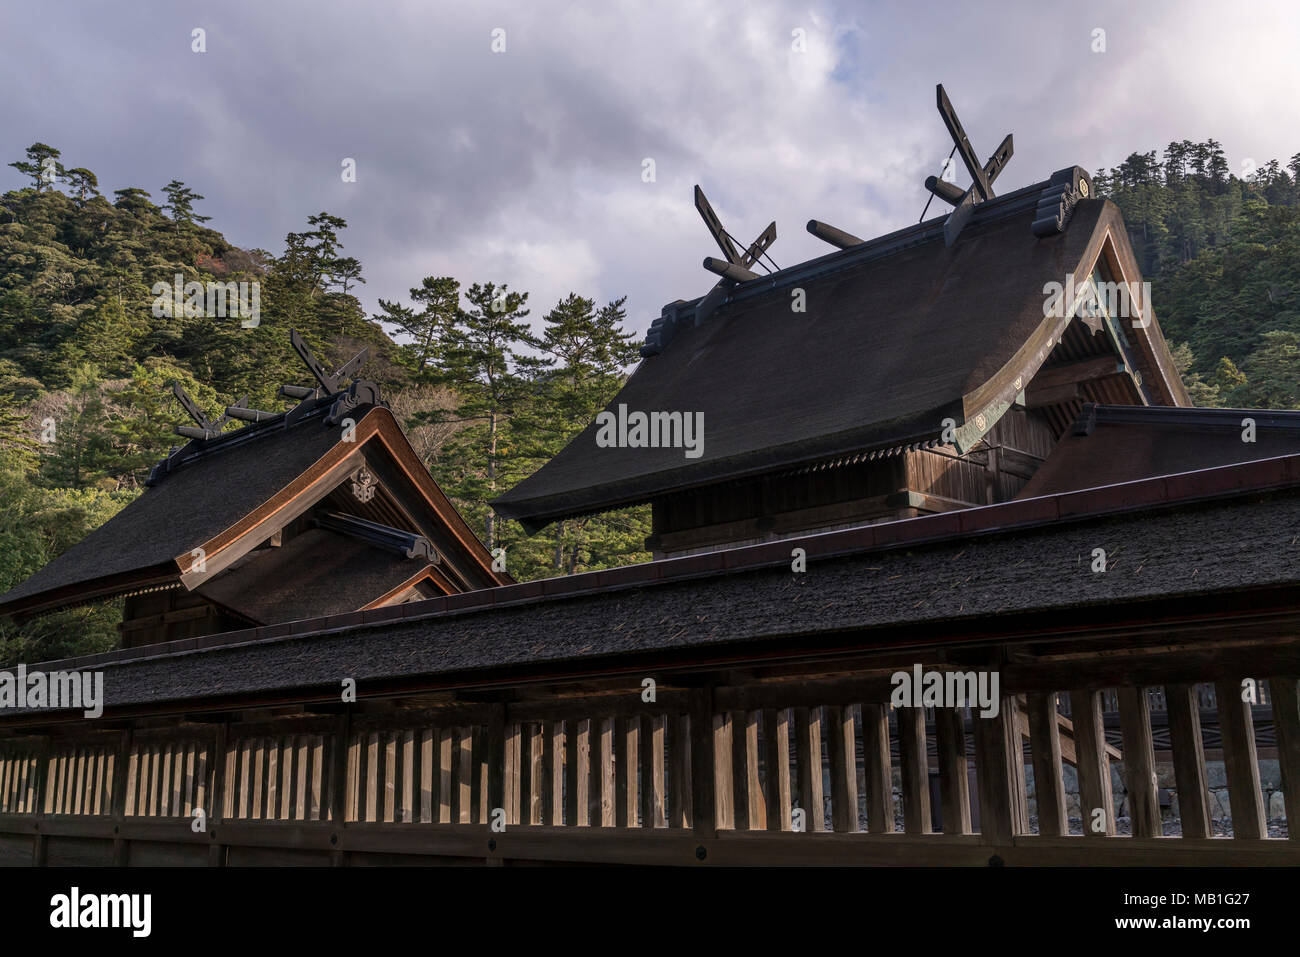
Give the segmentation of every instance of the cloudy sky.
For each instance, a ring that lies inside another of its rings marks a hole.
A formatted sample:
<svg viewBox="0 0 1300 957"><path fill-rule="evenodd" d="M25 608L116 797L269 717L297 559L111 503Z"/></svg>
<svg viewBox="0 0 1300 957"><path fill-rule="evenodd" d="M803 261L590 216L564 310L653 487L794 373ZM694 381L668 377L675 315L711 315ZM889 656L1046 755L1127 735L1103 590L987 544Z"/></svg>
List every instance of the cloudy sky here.
<svg viewBox="0 0 1300 957"><path fill-rule="evenodd" d="M916 222L925 203L924 177L937 171L952 145L934 107L934 84L943 81L981 158L1012 131L1017 152L996 187L1008 192L1074 163L1092 170L1176 139L1219 139L1233 169L1300 152L1300 3L1258 2L1229 7L1209 0L981 3L664 0L651 2L227 0L205 3L41 0L0 6L0 143L6 164L37 140L60 148L66 165L92 168L105 192L133 184L153 191L177 177L207 198L198 207L235 244L282 252L284 236L322 209L346 218L345 248L365 266L362 302L373 313L376 297L400 298L425 275L504 283L530 292L534 320L569 290L604 300L627 293L631 327L642 333L665 301L702 295L713 284L699 262L716 250L692 206L692 185L701 183L730 231L747 241L776 219L775 261L783 267L829 250L803 230L816 217L868 238ZM356 183L341 181L343 159L356 159ZM18 172L4 168L0 190L21 185ZM194 29L205 30L206 53L192 51ZM492 51L494 30L504 30L504 52ZM642 181L646 159L654 160L654 182Z"/></svg>

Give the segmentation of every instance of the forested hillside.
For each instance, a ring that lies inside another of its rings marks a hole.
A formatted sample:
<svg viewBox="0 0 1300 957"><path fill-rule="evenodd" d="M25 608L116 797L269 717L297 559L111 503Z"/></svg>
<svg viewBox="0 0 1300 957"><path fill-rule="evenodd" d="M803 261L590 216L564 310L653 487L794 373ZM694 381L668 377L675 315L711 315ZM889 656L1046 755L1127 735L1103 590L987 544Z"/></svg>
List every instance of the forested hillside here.
<svg viewBox="0 0 1300 957"><path fill-rule="evenodd" d="M1118 167L1096 173L1098 190L1120 205L1146 279L1150 280L1158 320L1179 361L1193 399L1199 404L1228 407L1300 408L1300 153L1284 167L1277 159L1258 165L1245 161L1242 179L1230 172L1220 143L1171 142L1158 157L1156 151L1132 154Z"/></svg>
<svg viewBox="0 0 1300 957"><path fill-rule="evenodd" d="M531 334L527 294L490 281L462 287L450 277L413 277L409 296L383 300L380 316L367 317L353 292L364 280L362 263L345 253L347 223L325 212L309 217L303 231L288 234L279 253L236 248L205 224L201 195L175 179L156 198L139 186L123 186L104 196L93 171L67 166L57 149L37 143L5 171L17 187L0 196L0 594L15 585L137 496L152 464L184 441L172 429L189 421L168 388L178 380L212 418L243 395L255 408L284 409L276 390L284 383L306 384L308 376L288 342L295 328L324 360L338 365L367 345L373 354L364 375L376 381L436 479L490 546L506 546L508 570L520 580L648 559L642 547L649 528L647 509L563 523L529 539L516 523L494 519L485 503L555 453L614 394L635 354L621 300L601 306L574 293L548 311ZM17 627L0 621L0 659L9 661L114 647L119 609L112 604L71 609ZM154 283L173 284L178 273L183 282L258 282L260 315L253 322L157 307Z"/></svg>
<svg viewBox="0 0 1300 957"><path fill-rule="evenodd" d="M366 317L354 291L364 280L362 263L345 253L347 222L322 211L284 239L280 252L234 248L201 214L202 196L176 179L162 187L158 199L137 185L102 194L93 171L66 167L57 149L37 143L11 165L14 188L0 196L0 593L13 586L139 494L150 466L182 441L171 430L187 420L167 387L178 380L211 417L243 395L254 408L281 409L280 384L305 382L305 374L288 343L289 329L297 329L318 354L337 365L367 345L373 354L365 374L379 383L422 458L489 547L506 546L509 572L521 580L646 560L647 508L560 523L529 539L516 523L496 520L485 503L555 454L613 395L637 356L621 299L601 305L576 293L553 305L533 324L528 294L482 277L464 287L453 277L415 277L406 296L386 289L379 315ZM1300 407L1300 155L1233 176L1217 142L1170 144L1163 153L1135 153L1117 168L1098 172L1098 187L1122 208L1164 329L1198 403L1221 406ZM111 605L78 608L18 626L0 621L0 659L31 659L114 646L118 608ZM261 308L255 324L168 308L158 316L153 285L183 281L258 282Z"/></svg>

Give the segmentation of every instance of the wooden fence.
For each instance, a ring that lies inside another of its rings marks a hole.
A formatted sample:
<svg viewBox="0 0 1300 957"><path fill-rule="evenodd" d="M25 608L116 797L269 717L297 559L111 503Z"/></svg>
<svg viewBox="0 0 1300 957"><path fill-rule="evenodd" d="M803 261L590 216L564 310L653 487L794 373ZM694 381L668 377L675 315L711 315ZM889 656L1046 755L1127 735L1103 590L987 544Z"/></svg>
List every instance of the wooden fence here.
<svg viewBox="0 0 1300 957"><path fill-rule="evenodd" d="M1289 672L1268 677L1288 823L1300 820L1300 712L1296 641L1231 660L1230 652L1190 660L1171 645L1123 660L1124 684L1110 656L1002 663L1000 711L987 719L964 709L899 708L890 721L890 675L905 659L863 655L828 672L825 665L660 673L653 702L644 701L640 676L593 675L569 682L398 695L353 706L281 699L260 710L76 721L0 736L0 863L133 864L580 862L677 864L1300 863L1300 839L1268 838L1250 704L1241 701L1241 679L1269 660ZM1231 805L1233 837L1213 837L1201 720L1205 702L1194 685L1213 680ZM1157 798L1151 700L1153 686L1163 696L1181 816L1181 836L1164 836ZM1108 764L1121 752L1130 834L1118 833ZM1083 815L1072 830L1064 795L1063 763L1076 765ZM1105 741L1102 697L1113 693L1123 733L1119 753ZM937 766L943 830L932 834L930 762ZM1028 815L1026 767L1032 768L1037 816ZM901 809L894 809L894 765L901 783ZM979 831L972 827L972 803L978 803Z"/></svg>

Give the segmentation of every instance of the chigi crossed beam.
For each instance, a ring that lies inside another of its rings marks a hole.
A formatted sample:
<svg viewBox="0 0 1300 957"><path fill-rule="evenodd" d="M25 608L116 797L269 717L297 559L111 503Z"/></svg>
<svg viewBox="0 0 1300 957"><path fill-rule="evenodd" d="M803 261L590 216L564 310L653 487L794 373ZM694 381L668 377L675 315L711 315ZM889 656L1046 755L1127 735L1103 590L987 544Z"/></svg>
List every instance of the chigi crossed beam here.
<svg viewBox="0 0 1300 957"><path fill-rule="evenodd" d="M703 264L706 269L720 276L720 280L696 307L696 324L702 322L722 303L732 285L760 277L750 268L756 264L776 239L776 222L772 222L746 250L743 254L739 252L731 236L726 230L699 185L695 185L695 206L726 259L705 256Z"/></svg>
<svg viewBox="0 0 1300 957"><path fill-rule="evenodd" d="M937 108L954 142L954 151L959 154L973 182L970 188L964 191L954 185L934 176L927 178L924 185L934 195L954 206L944 225L946 245L951 246L968 220L975 205L994 197L992 185L1013 154L1013 137L1008 133L986 163L980 165L974 149L941 83L936 89Z"/></svg>
<svg viewBox="0 0 1300 957"><path fill-rule="evenodd" d="M971 188L965 190L936 176L926 178L925 186L930 193L955 207L944 222L945 245L951 246L968 220L975 206L994 197L992 185L1013 155L1013 136L1008 134L987 161L981 165L973 147L942 85L938 84L936 90L937 108L954 142L953 154L959 154L972 180ZM825 223L813 220L807 223L808 232L842 250L864 243L859 237Z"/></svg>

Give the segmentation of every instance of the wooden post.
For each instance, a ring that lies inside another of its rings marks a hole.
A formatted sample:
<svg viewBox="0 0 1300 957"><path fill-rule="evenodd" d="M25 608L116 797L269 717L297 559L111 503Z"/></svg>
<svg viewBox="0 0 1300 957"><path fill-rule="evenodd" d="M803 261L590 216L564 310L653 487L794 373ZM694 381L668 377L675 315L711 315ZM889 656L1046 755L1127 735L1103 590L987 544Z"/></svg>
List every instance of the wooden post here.
<svg viewBox="0 0 1300 957"><path fill-rule="evenodd" d="M672 765L669 784L671 791L668 810L672 827L685 829L693 827L693 772L694 768L692 716L672 713L667 716L665 735L667 746L672 749Z"/></svg>
<svg viewBox="0 0 1300 957"><path fill-rule="evenodd" d="M1198 702L1194 686L1189 684L1166 685L1166 703L1177 794L1183 837L1208 838L1212 836L1207 779Z"/></svg>
<svg viewBox="0 0 1300 957"><path fill-rule="evenodd" d="M762 712L765 774L765 803L766 826L768 830L790 831L792 827L791 789L789 753L789 709L769 709Z"/></svg>
<svg viewBox="0 0 1300 957"><path fill-rule="evenodd" d="M565 719L565 751L564 772L565 776L564 813L564 824L569 827L577 827L580 822L579 774L580 758L579 754L580 732L578 719L572 717Z"/></svg>
<svg viewBox="0 0 1300 957"><path fill-rule="evenodd" d="M1034 775L1034 786L1040 835L1063 836L1069 833L1065 801L1060 737L1055 692L1038 692L1027 695L1027 710Z"/></svg>
<svg viewBox="0 0 1300 957"><path fill-rule="evenodd" d="M1074 734L1081 806L1082 826L1084 835L1102 837L1115 835L1115 825L1108 755L1106 751L1101 712L1100 692L1094 690L1075 690L1070 692L1072 722ZM1099 808L1104 816L1103 827L1095 828L1095 813Z"/></svg>
<svg viewBox="0 0 1300 957"><path fill-rule="evenodd" d="M629 765L635 760L635 743L631 736L635 734L636 718L620 717L614 721L613 743L615 748L614 765L614 826L626 829L630 823L629 812L629 788L631 792L633 806L635 806L636 780L636 770ZM635 810L631 816L631 822L635 822Z"/></svg>
<svg viewBox="0 0 1300 957"><path fill-rule="evenodd" d="M897 708L901 788L904 814L904 829L906 833L932 833L924 708Z"/></svg>
<svg viewBox="0 0 1300 957"><path fill-rule="evenodd" d="M718 829L734 829L736 820L734 809L735 788L734 783L734 766L736 759L733 744L734 732L730 713L712 714L714 765L713 788L715 795L715 820Z"/></svg>
<svg viewBox="0 0 1300 957"><path fill-rule="evenodd" d="M485 729L485 757L487 772L486 792L483 796L483 808L487 814L487 820L491 822L497 809L505 809L506 805L505 780L506 730L504 705L498 704L492 707L489 720ZM480 812L480 822L484 818Z"/></svg>
<svg viewBox="0 0 1300 957"><path fill-rule="evenodd" d="M889 833L895 830L892 777L892 762L889 742L888 711L884 704L864 703L861 708L864 744L865 784L867 790L868 828L871 833Z"/></svg>
<svg viewBox="0 0 1300 957"><path fill-rule="evenodd" d="M657 820L662 814L664 782L662 749L663 745L663 717L646 714L639 717L640 825L647 829L662 826Z"/></svg>
<svg viewBox="0 0 1300 957"><path fill-rule="evenodd" d="M51 742L50 736L43 736L37 752L37 761L35 771L37 777L33 810L37 827L44 820L50 809L49 773ZM34 866L46 866L46 835L38 832L33 839L32 862Z"/></svg>
<svg viewBox="0 0 1300 957"><path fill-rule="evenodd" d="M1261 839L1267 836L1252 717L1250 704L1242 699L1242 685L1240 681L1225 678L1216 682L1216 695L1222 735L1222 743L1229 794L1234 837L1240 839Z"/></svg>
<svg viewBox="0 0 1300 957"><path fill-rule="evenodd" d="M1149 699L1145 688L1127 686L1118 688L1119 707L1124 759L1125 777L1133 835L1137 837L1154 837L1162 834L1150 719Z"/></svg>
<svg viewBox="0 0 1300 957"><path fill-rule="evenodd" d="M832 705L827 707L828 749L832 790L832 820L835 832L858 832L856 760L856 737L851 706Z"/></svg>
<svg viewBox="0 0 1300 957"><path fill-rule="evenodd" d="M946 834L972 834L966 746L964 708L935 708L937 758L939 765L942 820L942 831Z"/></svg>
<svg viewBox="0 0 1300 957"><path fill-rule="evenodd" d="M330 755L330 769L327 795L328 807L322 818L330 821L333 827L340 831L345 828L348 820L358 818L356 805L360 789L360 742L351 743L351 712L349 708L336 718ZM331 854L331 866L344 866L347 861L347 853L341 850L333 850ZM218 732L224 736L226 729L224 724Z"/></svg>
<svg viewBox="0 0 1300 957"><path fill-rule="evenodd" d="M1297 678L1293 676L1274 677L1269 680L1276 737L1289 838L1293 841L1300 841L1300 695L1297 690Z"/></svg>
<svg viewBox="0 0 1300 957"><path fill-rule="evenodd" d="M695 835L702 840L715 838L717 829L716 816L715 758L713 742L713 688L691 689L689 723L691 786L689 790L691 802L691 819Z"/></svg>
<svg viewBox="0 0 1300 957"><path fill-rule="evenodd" d="M731 747L732 780L730 788L733 804L733 827L737 830L747 830L751 827L750 772L750 755L748 745L748 724L746 712L734 711L728 714L727 718L729 742Z"/></svg>
<svg viewBox="0 0 1300 957"><path fill-rule="evenodd" d="M806 830L811 833L824 831L824 799L821 730L822 716L820 707L800 707L794 709L796 734L796 755L798 782L800 795L800 805L804 812Z"/></svg>
<svg viewBox="0 0 1300 957"><path fill-rule="evenodd" d="M981 831L985 844L1010 844L1014 836L1028 831L1021 739L1016 719L1016 699L1014 695L1001 695L996 716L984 717L972 708L977 761L977 779L979 788Z"/></svg>

